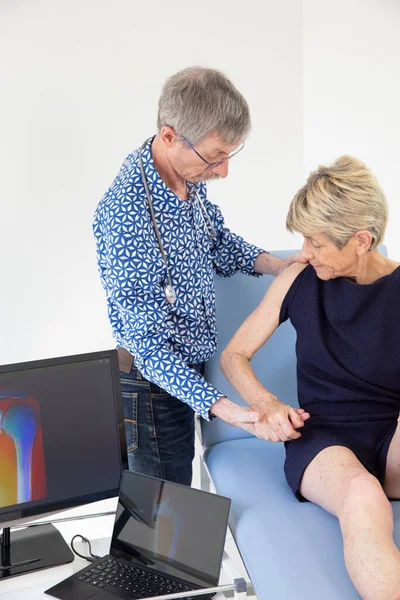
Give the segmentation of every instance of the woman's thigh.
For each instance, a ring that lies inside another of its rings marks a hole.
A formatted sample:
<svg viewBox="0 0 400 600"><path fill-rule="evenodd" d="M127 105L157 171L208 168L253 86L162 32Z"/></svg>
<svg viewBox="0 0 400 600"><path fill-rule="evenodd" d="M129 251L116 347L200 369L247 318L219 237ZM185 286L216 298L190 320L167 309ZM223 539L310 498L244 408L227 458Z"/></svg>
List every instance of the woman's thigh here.
<svg viewBox="0 0 400 600"><path fill-rule="evenodd" d="M338 516L340 508L348 492L349 483L355 478L362 475L367 479L371 479L371 484L375 479L360 462L352 451L345 447L341 446L331 446L321 451L310 463L305 470L300 486L300 493L308 500L319 505L332 514Z"/></svg>

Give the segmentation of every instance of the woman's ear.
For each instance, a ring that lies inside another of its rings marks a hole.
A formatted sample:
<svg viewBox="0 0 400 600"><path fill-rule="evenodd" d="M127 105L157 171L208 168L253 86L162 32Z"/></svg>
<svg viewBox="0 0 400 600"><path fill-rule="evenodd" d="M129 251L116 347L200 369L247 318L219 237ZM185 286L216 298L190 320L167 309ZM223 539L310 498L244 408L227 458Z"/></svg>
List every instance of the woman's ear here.
<svg viewBox="0 0 400 600"><path fill-rule="evenodd" d="M355 235L356 246L357 256L361 256L367 253L371 246L373 240L373 236L369 231L365 230L360 230Z"/></svg>

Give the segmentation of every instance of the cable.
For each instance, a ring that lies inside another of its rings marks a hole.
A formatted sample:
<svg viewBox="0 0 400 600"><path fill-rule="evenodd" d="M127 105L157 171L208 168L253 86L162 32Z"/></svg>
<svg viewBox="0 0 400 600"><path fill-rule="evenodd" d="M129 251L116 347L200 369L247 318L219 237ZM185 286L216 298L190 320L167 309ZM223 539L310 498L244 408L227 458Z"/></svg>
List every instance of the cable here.
<svg viewBox="0 0 400 600"><path fill-rule="evenodd" d="M72 539L70 544L71 546L72 551L78 556L83 559L88 561L89 562L93 562L97 559L101 558L101 557L92 553L91 548L91 544L89 540L85 537L79 534L76 534ZM73 543L76 538L81 538L83 542L87 543L89 547L89 555L91 556L85 556L79 553L74 547Z"/></svg>

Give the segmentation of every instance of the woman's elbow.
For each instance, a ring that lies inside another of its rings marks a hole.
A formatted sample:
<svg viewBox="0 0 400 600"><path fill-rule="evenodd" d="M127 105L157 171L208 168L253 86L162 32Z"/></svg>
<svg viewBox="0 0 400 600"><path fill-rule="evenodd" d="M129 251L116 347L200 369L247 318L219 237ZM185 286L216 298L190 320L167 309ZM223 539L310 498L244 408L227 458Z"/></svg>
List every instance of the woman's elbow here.
<svg viewBox="0 0 400 600"><path fill-rule="evenodd" d="M233 365L237 364L237 359L241 359L245 357L241 352L230 347L229 343L228 346L222 351L220 359L220 367L222 371L226 376L231 369Z"/></svg>
<svg viewBox="0 0 400 600"><path fill-rule="evenodd" d="M222 352L220 358L220 366L221 370L225 375L226 373L227 368L229 361L230 363L231 352L229 351L229 347L226 347Z"/></svg>

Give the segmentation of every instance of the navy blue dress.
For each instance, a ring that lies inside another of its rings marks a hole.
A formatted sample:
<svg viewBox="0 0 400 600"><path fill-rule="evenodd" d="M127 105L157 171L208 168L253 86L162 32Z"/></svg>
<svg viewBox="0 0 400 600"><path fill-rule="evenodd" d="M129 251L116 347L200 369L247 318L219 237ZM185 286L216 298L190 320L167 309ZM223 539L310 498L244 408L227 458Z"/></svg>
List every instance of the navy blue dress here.
<svg viewBox="0 0 400 600"><path fill-rule="evenodd" d="M361 285L342 277L326 281L321 281L310 264L296 277L281 306L280 323L290 319L297 333L296 354L299 405L312 415L301 430L302 437L286 443L285 475L290 486L299 500L304 500L299 491L302 476L307 466L320 451L327 447L337 445L349 448L366 468L383 483L388 449L396 427L400 409L400 268L370 284Z"/></svg>

